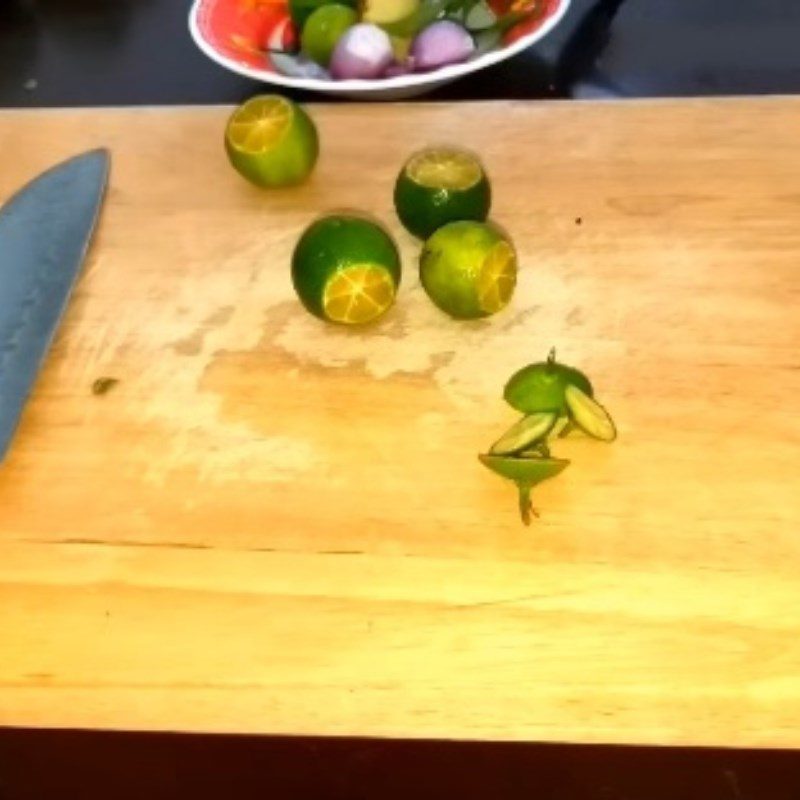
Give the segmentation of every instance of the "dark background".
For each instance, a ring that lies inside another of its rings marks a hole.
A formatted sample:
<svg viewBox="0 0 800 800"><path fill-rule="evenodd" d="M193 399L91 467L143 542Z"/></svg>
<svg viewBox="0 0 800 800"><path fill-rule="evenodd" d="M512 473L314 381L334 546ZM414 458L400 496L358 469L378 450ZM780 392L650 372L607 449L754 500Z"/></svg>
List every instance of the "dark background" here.
<svg viewBox="0 0 800 800"><path fill-rule="evenodd" d="M64 732L0 731L0 799L11 800L109 798L113 800L160 800L164 798L255 798L266 800L313 798L329 800L686 800L797 800L800 796L800 759L794 753L543 745L286 738L187 736Z"/></svg>
<svg viewBox="0 0 800 800"><path fill-rule="evenodd" d="M126 798L325 798L339 800L419 798L580 800L800 800L800 754L784 752L421 742L194 736L0 730L0 800ZM579 98L787 93L800 91L800 0L576 0L563 26L533 50L430 95L430 99ZM0 0L0 107L239 102L262 87L222 70L198 53L186 31L187 0Z"/></svg>
<svg viewBox="0 0 800 800"><path fill-rule="evenodd" d="M797 92L800 88L800 0L575 0L564 23L538 46L508 61L466 78L429 96L433 99L458 99L693 95ZM187 33L188 0L0 0L0 106L50 106L237 102L260 90L261 85L222 70L198 51Z"/></svg>

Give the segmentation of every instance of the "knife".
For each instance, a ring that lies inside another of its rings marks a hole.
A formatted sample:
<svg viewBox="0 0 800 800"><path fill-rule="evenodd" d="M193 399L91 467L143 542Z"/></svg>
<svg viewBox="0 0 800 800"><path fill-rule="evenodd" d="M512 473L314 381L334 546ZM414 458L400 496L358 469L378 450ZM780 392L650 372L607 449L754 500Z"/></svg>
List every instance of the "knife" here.
<svg viewBox="0 0 800 800"><path fill-rule="evenodd" d="M30 182L9 199L0 210L0 462L6 455L31 388L48 351L86 254L95 226L107 182L110 158L108 151L100 149L88 152L56 165Z"/></svg>

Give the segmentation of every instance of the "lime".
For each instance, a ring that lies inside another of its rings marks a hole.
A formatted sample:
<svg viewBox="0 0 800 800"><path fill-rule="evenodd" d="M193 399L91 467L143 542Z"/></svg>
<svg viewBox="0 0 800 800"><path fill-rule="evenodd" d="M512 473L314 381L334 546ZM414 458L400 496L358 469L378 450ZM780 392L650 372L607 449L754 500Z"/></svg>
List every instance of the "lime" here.
<svg viewBox="0 0 800 800"><path fill-rule="evenodd" d="M610 442L616 438L616 428L612 419L606 410L589 395L573 384L568 384L565 390L565 398L571 419L577 426L588 435L601 441Z"/></svg>
<svg viewBox="0 0 800 800"><path fill-rule="evenodd" d="M552 430L557 420L557 414L553 412L539 412L524 417L512 426L490 449L490 454L497 455L508 455L531 449L545 438Z"/></svg>
<svg viewBox="0 0 800 800"><path fill-rule="evenodd" d="M492 224L467 221L449 223L436 231L425 243L420 258L420 276L423 287L432 301L443 311L458 319L474 319L490 315L500 310L509 302L516 284L517 265L515 252L510 242Z"/></svg>
<svg viewBox="0 0 800 800"><path fill-rule="evenodd" d="M303 52L310 58L322 66L327 67L337 43L344 32L358 22L358 16L355 10L349 6L338 3L332 3L320 7L310 15L303 28L301 40Z"/></svg>
<svg viewBox="0 0 800 800"><path fill-rule="evenodd" d="M547 361L531 364L519 370L508 381L504 389L504 399L515 409L527 415L542 411L552 411L563 415L567 413L565 391L568 385L576 386L585 394L591 397L593 393L592 385L586 375L580 371L556 361L555 350L551 350Z"/></svg>
<svg viewBox="0 0 800 800"><path fill-rule="evenodd" d="M306 309L321 319L351 325L368 323L380 317L394 302L401 275L400 259L394 242L379 225L359 217L335 215L319 219L308 227L296 245L292 259L292 278L295 290Z"/></svg>
<svg viewBox="0 0 800 800"><path fill-rule="evenodd" d="M311 173L318 156L318 138L315 125L306 112L288 99L275 95L262 95L250 99L234 111L227 124L225 135L226 150L231 163L240 174L254 184L263 187L280 187L300 183Z"/></svg>
<svg viewBox="0 0 800 800"><path fill-rule="evenodd" d="M559 474L570 464L569 460L544 457L528 457L481 454L478 458L485 466L500 476L513 481L517 485L519 496L519 506L521 518L526 525L530 524L531 515L536 513L532 507L530 497L532 488L536 485Z"/></svg>
<svg viewBox="0 0 800 800"><path fill-rule="evenodd" d="M361 0L362 21L382 26L404 20L417 12L421 4L419 0Z"/></svg>
<svg viewBox="0 0 800 800"><path fill-rule="evenodd" d="M318 9L326 5L331 4L333 0L289 0L288 5L289 14L298 32L302 32L309 17ZM335 0L336 4L342 4L357 10L358 0Z"/></svg>
<svg viewBox="0 0 800 800"><path fill-rule="evenodd" d="M426 149L413 155L402 168L395 185L394 200L399 218L408 231L424 240L445 224L460 220L470 220L483 221L487 218L491 202L490 185L480 162L476 156L466 151L450 147Z"/></svg>

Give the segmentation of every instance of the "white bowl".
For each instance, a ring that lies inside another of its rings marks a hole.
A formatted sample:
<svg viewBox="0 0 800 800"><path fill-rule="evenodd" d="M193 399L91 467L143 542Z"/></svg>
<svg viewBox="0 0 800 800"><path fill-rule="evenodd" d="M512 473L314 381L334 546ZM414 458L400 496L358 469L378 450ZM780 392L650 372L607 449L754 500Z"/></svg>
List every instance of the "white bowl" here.
<svg viewBox="0 0 800 800"><path fill-rule="evenodd" d="M537 27L508 44L464 63L444 67L430 72L409 74L384 79L332 80L288 76L274 71L261 47L266 43L275 48L283 47L290 25L285 0L195 0L189 15L189 29L196 44L208 57L229 70L252 79L279 86L365 100L388 100L406 98L423 94L459 78L510 58L539 41L558 25L568 10L571 0L543 0L549 4L547 15Z"/></svg>

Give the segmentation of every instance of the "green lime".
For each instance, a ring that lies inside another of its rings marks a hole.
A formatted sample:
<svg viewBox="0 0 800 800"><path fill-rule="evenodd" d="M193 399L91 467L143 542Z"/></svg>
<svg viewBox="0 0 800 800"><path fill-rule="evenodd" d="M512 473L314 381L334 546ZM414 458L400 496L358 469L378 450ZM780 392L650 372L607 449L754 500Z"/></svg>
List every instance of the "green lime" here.
<svg viewBox="0 0 800 800"><path fill-rule="evenodd" d="M448 223L461 220L483 221L487 218L491 203L490 185L480 162L472 153L454 147L426 149L412 156L406 163L399 174L395 185L394 200L398 216L408 231L422 239L429 237L438 229Z"/></svg>
<svg viewBox="0 0 800 800"><path fill-rule="evenodd" d="M358 22L358 16L355 10L349 6L338 3L333 3L319 7L309 16L303 28L301 37L302 49L307 56L322 66L327 67L337 43L346 30Z"/></svg>
<svg viewBox="0 0 800 800"><path fill-rule="evenodd" d="M394 302L401 275L400 258L394 242L380 226L360 217L333 215L318 220L309 226L298 241L292 259L292 278L295 290L306 309L321 319L351 325L368 323L380 317Z"/></svg>
<svg viewBox="0 0 800 800"><path fill-rule="evenodd" d="M542 411L552 411L563 415L567 413L565 390L570 385L578 387L582 392L591 397L593 393L592 385L586 375L580 371L556 361L555 350L551 350L547 361L531 364L517 371L508 381L504 389L504 399L515 409L525 414L531 414Z"/></svg>
<svg viewBox="0 0 800 800"><path fill-rule="evenodd" d="M514 482L517 486L519 497L519 506L521 518L526 525L530 524L531 515L536 513L532 507L530 497L532 488L539 483L554 477L560 473L570 464L569 460L544 457L528 457L482 454L478 457L484 465L497 474Z"/></svg>
<svg viewBox="0 0 800 800"><path fill-rule="evenodd" d="M225 133L225 147L231 163L240 174L253 183L262 187L280 187L299 183L306 179L313 169L318 156L318 138L315 125L305 111L291 101L278 95L263 95L252 98L236 109L228 121Z"/></svg>
<svg viewBox="0 0 800 800"><path fill-rule="evenodd" d="M420 258L420 276L423 287L432 301L443 311L458 319L475 319L491 315L506 306L512 296L516 283L517 266L516 257L512 244L490 223L461 221L448 224L436 231L425 243Z"/></svg>
<svg viewBox="0 0 800 800"><path fill-rule="evenodd" d="M318 9L333 2L333 0L289 0L288 7L289 13L297 31L302 32L309 17ZM357 10L358 4L358 0L335 0L336 4L342 4Z"/></svg>

